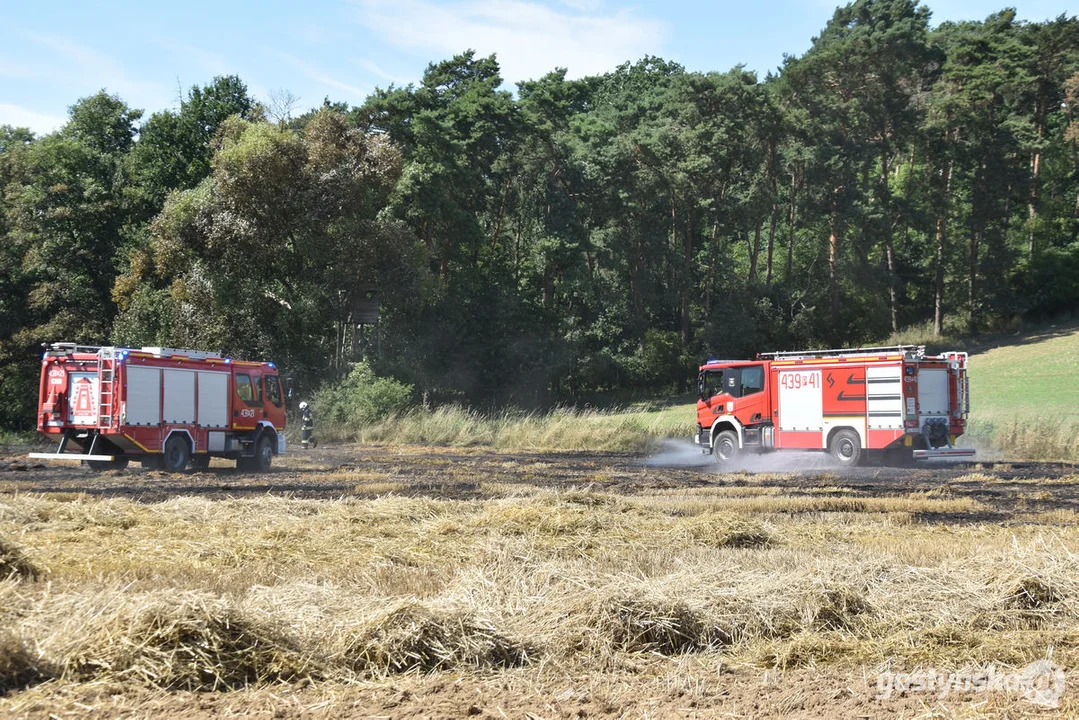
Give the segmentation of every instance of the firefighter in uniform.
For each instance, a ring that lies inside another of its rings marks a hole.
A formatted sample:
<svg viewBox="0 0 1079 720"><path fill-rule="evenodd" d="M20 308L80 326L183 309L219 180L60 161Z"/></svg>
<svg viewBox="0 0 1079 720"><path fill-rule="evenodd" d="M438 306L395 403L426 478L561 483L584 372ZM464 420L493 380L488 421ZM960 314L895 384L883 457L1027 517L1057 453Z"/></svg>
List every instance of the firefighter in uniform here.
<svg viewBox="0 0 1079 720"><path fill-rule="evenodd" d="M313 417L311 409L307 401L302 401L299 406L301 413L301 446L305 449L315 446L315 442L312 437L313 431Z"/></svg>

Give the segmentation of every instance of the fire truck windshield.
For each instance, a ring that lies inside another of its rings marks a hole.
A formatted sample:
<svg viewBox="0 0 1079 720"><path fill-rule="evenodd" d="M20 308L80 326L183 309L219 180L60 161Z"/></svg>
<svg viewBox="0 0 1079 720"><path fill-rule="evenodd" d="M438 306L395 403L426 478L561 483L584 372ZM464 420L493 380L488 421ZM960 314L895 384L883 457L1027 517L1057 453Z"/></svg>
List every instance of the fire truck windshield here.
<svg viewBox="0 0 1079 720"><path fill-rule="evenodd" d="M764 373L762 365L752 365L743 367L732 367L702 372L699 377L699 394L702 400L721 394L726 394L736 398L744 397L761 392L764 388Z"/></svg>
<svg viewBox="0 0 1079 720"><path fill-rule="evenodd" d="M714 371L705 371L700 374L699 381L699 394L702 399L707 399L723 392L723 370L716 370Z"/></svg>

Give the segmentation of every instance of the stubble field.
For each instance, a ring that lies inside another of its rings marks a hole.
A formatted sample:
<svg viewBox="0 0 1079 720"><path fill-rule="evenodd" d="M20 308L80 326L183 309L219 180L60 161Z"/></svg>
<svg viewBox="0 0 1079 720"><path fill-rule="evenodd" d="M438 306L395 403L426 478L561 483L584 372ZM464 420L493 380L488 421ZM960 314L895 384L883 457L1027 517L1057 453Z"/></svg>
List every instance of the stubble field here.
<svg viewBox="0 0 1079 720"><path fill-rule="evenodd" d="M991 463L905 469L866 467L846 474L810 453L787 465L722 475L696 464L692 449L674 448L652 459L625 453L537 453L400 446L340 446L290 454L266 474L240 474L225 465L182 475L136 470L96 474L77 466L34 466L15 449L0 457L0 624L0 717L272 717L1010 717L1079 714L1079 468L1069 464ZM1005 678L989 691L969 684L977 678ZM929 677L932 691L901 685Z"/></svg>

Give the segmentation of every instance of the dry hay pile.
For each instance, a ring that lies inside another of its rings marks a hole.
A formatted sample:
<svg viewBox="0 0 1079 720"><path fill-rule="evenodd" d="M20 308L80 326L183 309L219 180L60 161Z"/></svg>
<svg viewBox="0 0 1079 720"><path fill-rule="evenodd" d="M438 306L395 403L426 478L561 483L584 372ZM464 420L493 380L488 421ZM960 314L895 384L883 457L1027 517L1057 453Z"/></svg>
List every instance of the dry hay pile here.
<svg viewBox="0 0 1079 720"><path fill-rule="evenodd" d="M524 665L535 651L506 637L489 622L465 611L436 609L409 600L370 619L347 640L343 654L353 668L361 672L378 675L414 670L431 671L461 665L508 668Z"/></svg>
<svg viewBox="0 0 1079 720"><path fill-rule="evenodd" d="M40 658L32 651L23 638L7 629L0 629L0 696L10 690L24 687L44 680L51 674ZM13 610L13 601L18 595L19 581L37 579L42 573L25 555L22 548L0 535L0 582L4 585L0 590L0 605L3 609L0 615L4 625L11 625L16 618L8 616Z"/></svg>
<svg viewBox="0 0 1079 720"><path fill-rule="evenodd" d="M811 601L812 613L812 626L820 630L834 630L857 631L864 622L873 615L874 609L866 599L866 589L842 585L836 585L823 590Z"/></svg>
<svg viewBox="0 0 1079 720"><path fill-rule="evenodd" d="M705 649L715 644L726 644L731 636L708 623L701 612L693 609L684 603L622 596L615 596L599 600L592 608L592 617L587 621L619 649L634 652L654 652L669 655Z"/></svg>
<svg viewBox="0 0 1079 720"><path fill-rule="evenodd" d="M4 631L0 633L0 696L12 689L23 688L47 679L51 674L38 657L30 650L22 639L10 632Z"/></svg>
<svg viewBox="0 0 1079 720"><path fill-rule="evenodd" d="M678 526L678 535L676 539L696 544L720 548L745 549L761 549L777 544L772 530L762 523L725 513L710 513L702 516L688 518Z"/></svg>
<svg viewBox="0 0 1079 720"><path fill-rule="evenodd" d="M616 650L676 655L691 652L723 650L737 652L754 643L782 641L801 635L840 633L848 636L871 633L877 614L866 597L866 591L845 581L841 575L823 581L806 575L771 579L754 572L734 572L726 578L702 573L681 572L643 582L619 583L590 592L573 613L580 640L569 645L572 651L604 654Z"/></svg>
<svg viewBox="0 0 1079 720"><path fill-rule="evenodd" d="M1075 557L1058 555L1051 560L1040 559L1037 564L1022 562L1003 568L991 579L993 606L981 614L979 620L986 625L995 629L1036 629L1050 624L1055 621L1079 618L1079 563Z"/></svg>
<svg viewBox="0 0 1079 720"><path fill-rule="evenodd" d="M82 597L82 603L67 608L73 633L62 627L53 637L50 649L63 675L77 680L102 679L137 680L149 685L172 690L228 690L256 683L320 676L320 667L291 638L267 624L252 620L222 600L194 592L170 591L151 593L117 594L106 597Z"/></svg>
<svg viewBox="0 0 1079 720"><path fill-rule="evenodd" d="M248 593L245 606L254 614L272 614L288 625L292 632L341 673L356 673L368 677L384 677L391 674L414 671L425 672L461 666L504 668L526 665L539 653L535 645L512 638L484 615L448 599L422 602L412 598L394 599L357 596L351 589L329 584L289 583L271 587L255 586Z"/></svg>
<svg viewBox="0 0 1079 720"><path fill-rule="evenodd" d="M21 547L0 535L0 580L7 579L12 577L33 579L39 577L41 571L26 556Z"/></svg>
<svg viewBox="0 0 1079 720"><path fill-rule="evenodd" d="M1049 609L1062 601L1064 597L1060 589L1053 583L1037 576L1027 576L1018 580L1015 585L1005 596L1005 604L1015 609L1030 611Z"/></svg>

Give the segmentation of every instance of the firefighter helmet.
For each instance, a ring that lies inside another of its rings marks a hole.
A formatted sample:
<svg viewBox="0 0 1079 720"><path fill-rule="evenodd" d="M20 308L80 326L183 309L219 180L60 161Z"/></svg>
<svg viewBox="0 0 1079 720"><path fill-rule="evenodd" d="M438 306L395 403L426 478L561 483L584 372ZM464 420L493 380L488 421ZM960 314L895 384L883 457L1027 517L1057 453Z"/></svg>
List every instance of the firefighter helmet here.
<svg viewBox="0 0 1079 720"><path fill-rule="evenodd" d="M300 410L304 410L308 408L308 404L306 401L302 401L299 406Z"/></svg>

